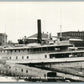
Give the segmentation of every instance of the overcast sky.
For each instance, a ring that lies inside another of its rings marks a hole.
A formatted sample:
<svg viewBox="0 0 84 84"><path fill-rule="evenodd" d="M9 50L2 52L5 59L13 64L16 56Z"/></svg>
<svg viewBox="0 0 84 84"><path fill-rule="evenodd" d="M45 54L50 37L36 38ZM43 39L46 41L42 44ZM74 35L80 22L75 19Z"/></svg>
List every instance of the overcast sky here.
<svg viewBox="0 0 84 84"><path fill-rule="evenodd" d="M42 32L48 32L53 34L51 35L57 35L57 32L61 31L60 30L60 25L62 25L62 31L79 31L77 30L81 31L83 30L84 32L84 2L0 2L0 33L2 33L6 32L8 36L8 40L12 40L13 42L17 42L17 39L21 38L25 36L29 36L36 33L37 31L37 19L41 19L42 25Z"/></svg>

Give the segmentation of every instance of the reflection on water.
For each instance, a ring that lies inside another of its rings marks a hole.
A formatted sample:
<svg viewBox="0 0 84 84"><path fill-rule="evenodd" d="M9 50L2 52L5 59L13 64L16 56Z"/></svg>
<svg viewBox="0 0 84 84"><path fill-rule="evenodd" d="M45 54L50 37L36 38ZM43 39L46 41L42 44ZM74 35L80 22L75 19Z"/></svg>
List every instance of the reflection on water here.
<svg viewBox="0 0 84 84"><path fill-rule="evenodd" d="M49 72L46 70L44 71L43 69L39 69L35 67L31 67L26 65L16 64L1 63L0 66L0 82L26 82L30 81L30 78L36 77L34 76L39 77L43 77L44 75L45 79L47 75L45 73ZM78 76L79 80L84 81L84 62L71 62L69 63L62 63L52 64L51 66L45 65L44 68L47 67L45 68L51 69L52 67L53 71L57 72L57 71L62 72L65 74L59 73L57 74L56 77L60 75L60 76L68 78L72 78L73 75L73 79L77 79ZM26 78L26 81L25 78L26 76L27 78L28 76L29 80ZM71 81L73 80L68 80ZM21 78L22 76L22 80Z"/></svg>
<svg viewBox="0 0 84 84"><path fill-rule="evenodd" d="M13 77L4 76L0 76L0 82L27 82L25 81L20 79L18 80Z"/></svg>

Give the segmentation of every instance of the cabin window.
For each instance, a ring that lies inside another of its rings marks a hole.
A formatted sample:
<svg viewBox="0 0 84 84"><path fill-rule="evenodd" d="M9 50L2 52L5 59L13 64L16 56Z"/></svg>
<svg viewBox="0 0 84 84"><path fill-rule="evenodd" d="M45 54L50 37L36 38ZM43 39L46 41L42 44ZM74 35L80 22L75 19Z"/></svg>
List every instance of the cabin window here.
<svg viewBox="0 0 84 84"><path fill-rule="evenodd" d="M46 51L47 49L48 48L44 47L43 46L42 51Z"/></svg>
<svg viewBox="0 0 84 84"><path fill-rule="evenodd" d="M46 77L46 74L44 74L44 77Z"/></svg>
<svg viewBox="0 0 84 84"><path fill-rule="evenodd" d="M16 50L15 51L16 53Z"/></svg>
<svg viewBox="0 0 84 84"><path fill-rule="evenodd" d="M18 59L18 57L16 55L16 59Z"/></svg>
<svg viewBox="0 0 84 84"><path fill-rule="evenodd" d="M67 54L50 54L50 58L64 58L69 57L69 53L65 53Z"/></svg>
<svg viewBox="0 0 84 84"><path fill-rule="evenodd" d="M22 55L22 59L24 59L24 57Z"/></svg>
<svg viewBox="0 0 84 84"><path fill-rule="evenodd" d="M26 73L28 73L28 70L26 70Z"/></svg>
<svg viewBox="0 0 84 84"><path fill-rule="evenodd" d="M12 54L12 50L10 50L11 52Z"/></svg>
<svg viewBox="0 0 84 84"><path fill-rule="evenodd" d="M47 58L47 55L45 55L45 58Z"/></svg>
<svg viewBox="0 0 84 84"><path fill-rule="evenodd" d="M21 69L21 72L23 72L23 69Z"/></svg>
<svg viewBox="0 0 84 84"><path fill-rule="evenodd" d="M9 69L11 69L11 67L9 65Z"/></svg>
<svg viewBox="0 0 84 84"><path fill-rule="evenodd" d="M23 51L24 53L24 48Z"/></svg>
<svg viewBox="0 0 84 84"><path fill-rule="evenodd" d="M11 59L11 57L8 58Z"/></svg>
<svg viewBox="0 0 84 84"><path fill-rule="evenodd" d="M27 56L27 58L28 60L29 56Z"/></svg>
<svg viewBox="0 0 84 84"><path fill-rule="evenodd" d="M19 50L18 50L19 52L21 51Z"/></svg>
<svg viewBox="0 0 84 84"><path fill-rule="evenodd" d="M26 50L29 51L29 49Z"/></svg>
<svg viewBox="0 0 84 84"><path fill-rule="evenodd" d="M48 51L53 51L54 49L54 47L47 47Z"/></svg>

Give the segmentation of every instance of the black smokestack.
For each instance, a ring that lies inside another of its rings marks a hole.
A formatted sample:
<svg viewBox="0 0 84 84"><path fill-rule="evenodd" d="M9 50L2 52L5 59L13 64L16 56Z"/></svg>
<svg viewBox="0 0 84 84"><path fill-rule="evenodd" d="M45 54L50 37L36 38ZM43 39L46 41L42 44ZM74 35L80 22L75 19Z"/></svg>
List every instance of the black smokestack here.
<svg viewBox="0 0 84 84"><path fill-rule="evenodd" d="M38 33L37 37L38 43L41 43L42 38L41 31L41 20L39 18L37 21Z"/></svg>

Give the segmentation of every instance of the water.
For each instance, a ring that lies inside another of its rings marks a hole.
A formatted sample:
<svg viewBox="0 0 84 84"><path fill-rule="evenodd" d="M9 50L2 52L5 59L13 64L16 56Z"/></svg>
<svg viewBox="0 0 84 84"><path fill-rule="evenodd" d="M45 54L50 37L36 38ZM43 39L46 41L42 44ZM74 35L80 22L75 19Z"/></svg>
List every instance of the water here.
<svg viewBox="0 0 84 84"><path fill-rule="evenodd" d="M21 79L18 80L13 77L5 76L0 76L0 82L27 82L25 80L21 80Z"/></svg>

